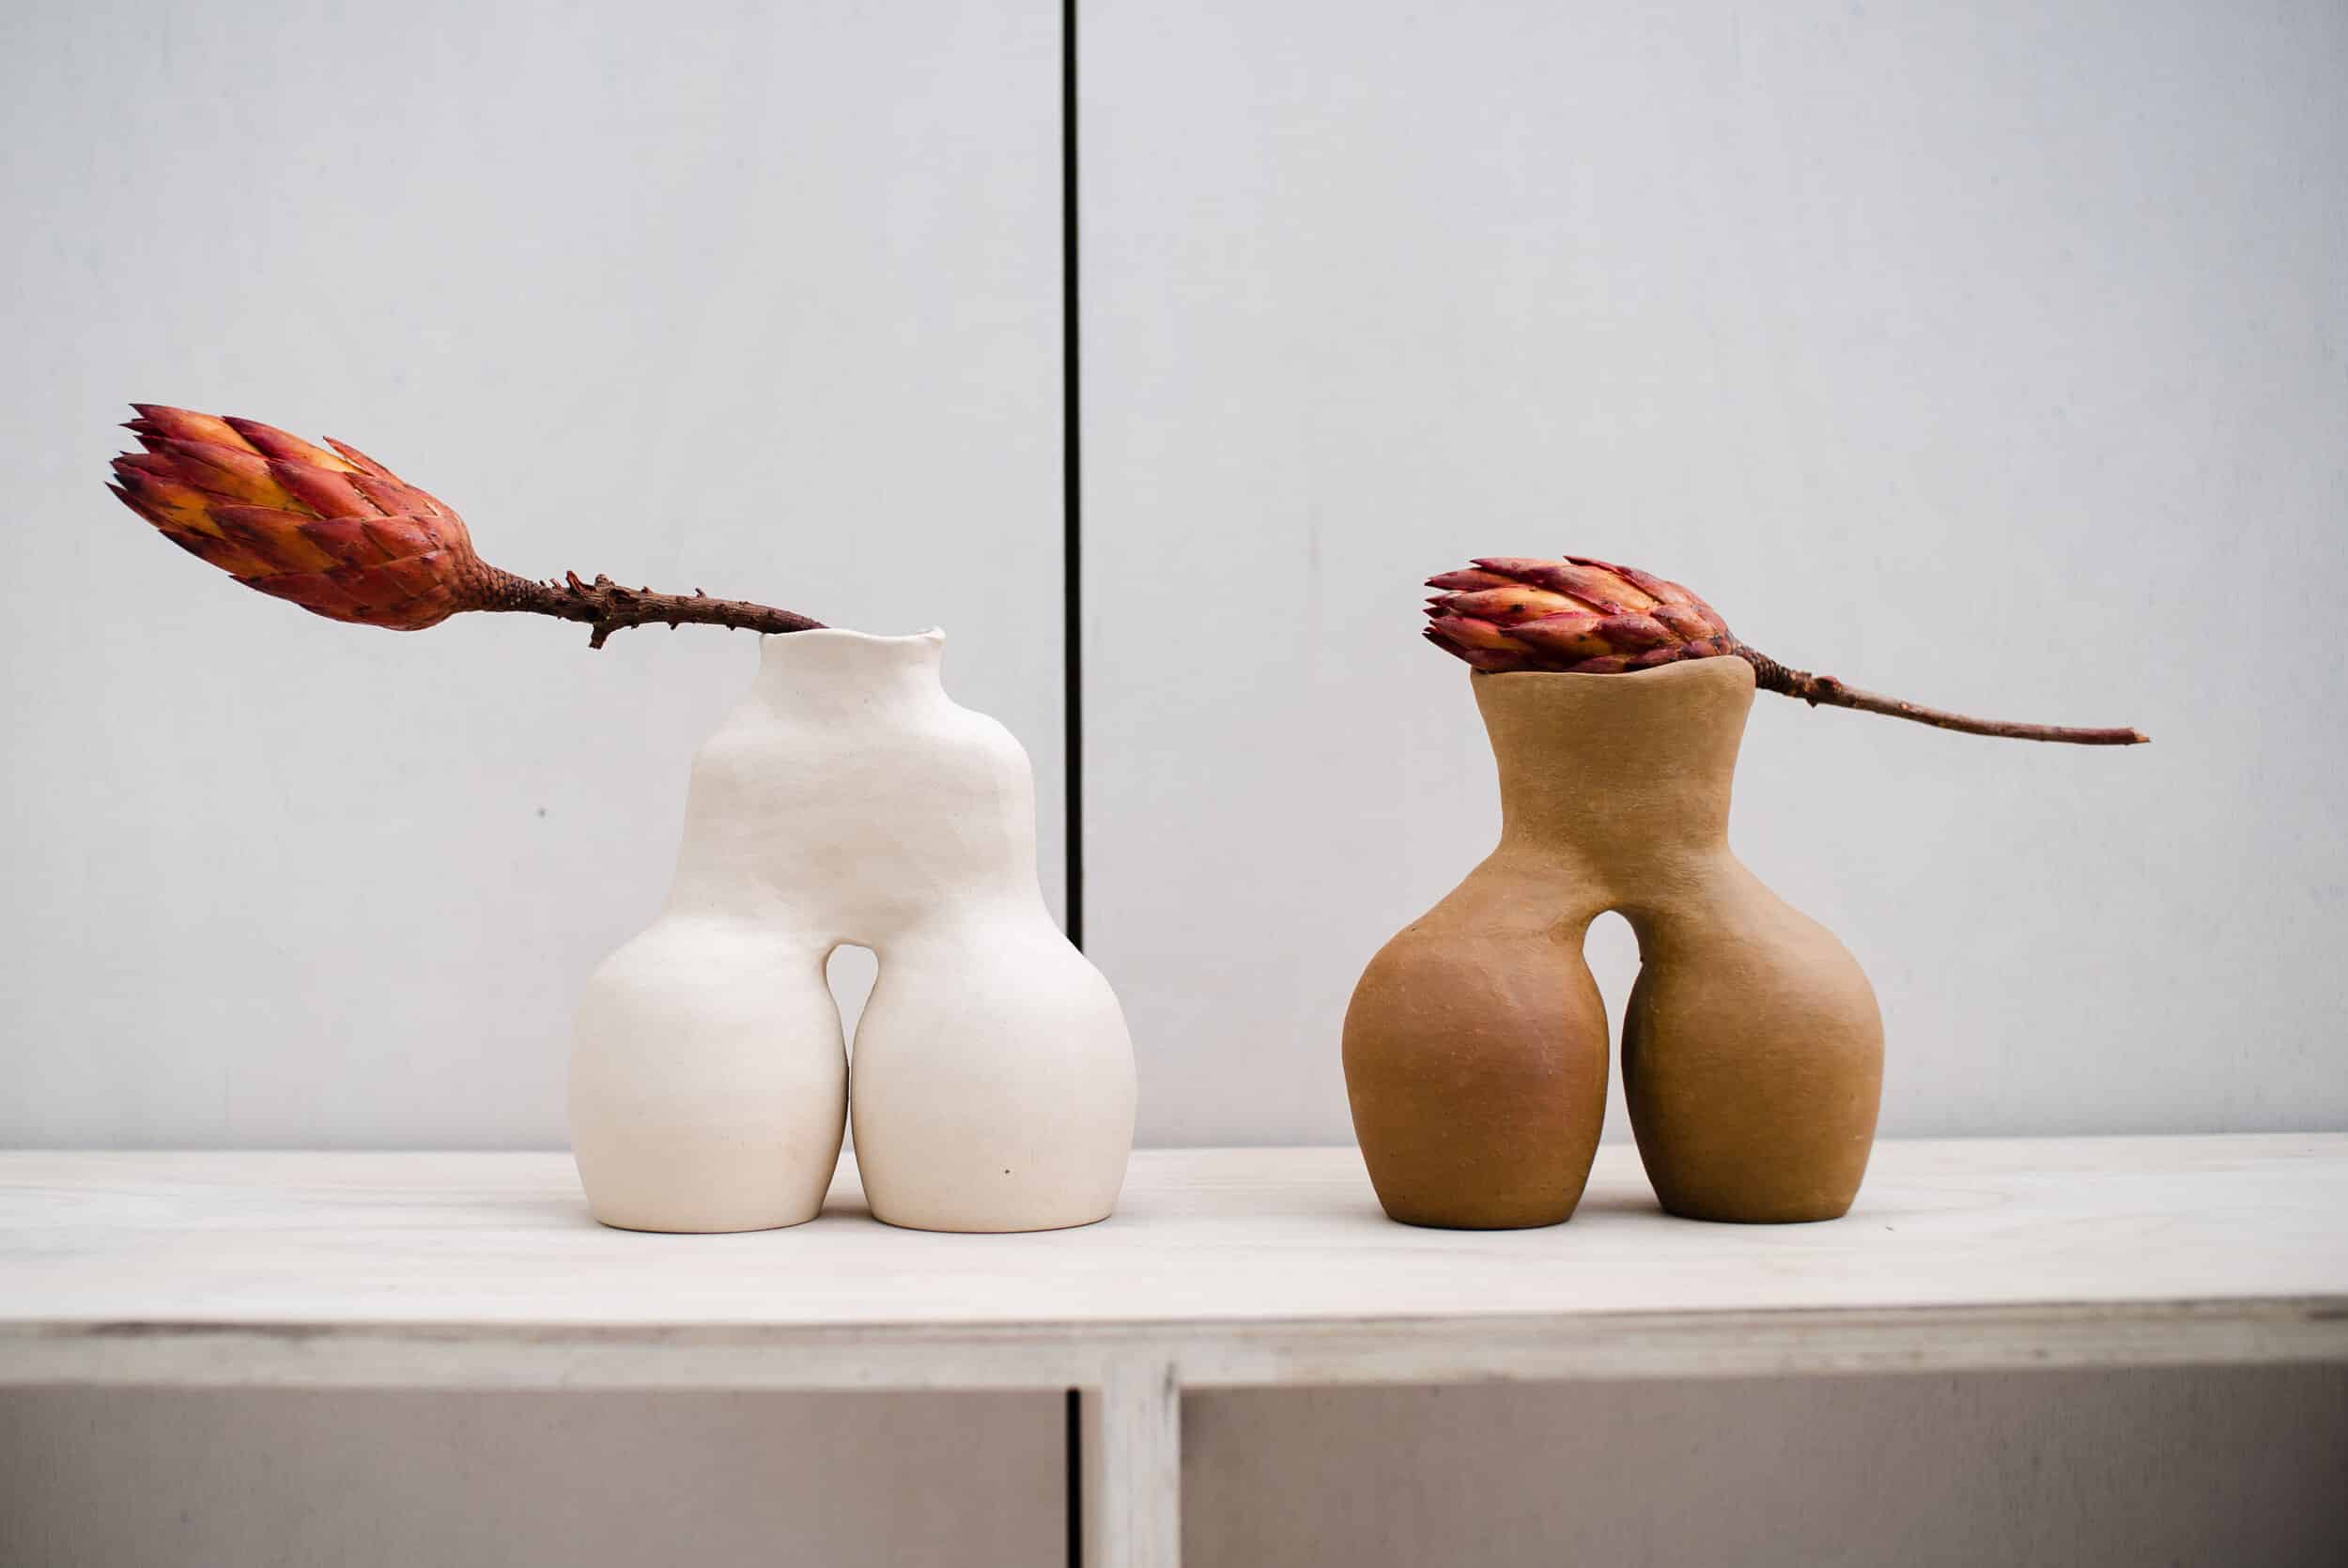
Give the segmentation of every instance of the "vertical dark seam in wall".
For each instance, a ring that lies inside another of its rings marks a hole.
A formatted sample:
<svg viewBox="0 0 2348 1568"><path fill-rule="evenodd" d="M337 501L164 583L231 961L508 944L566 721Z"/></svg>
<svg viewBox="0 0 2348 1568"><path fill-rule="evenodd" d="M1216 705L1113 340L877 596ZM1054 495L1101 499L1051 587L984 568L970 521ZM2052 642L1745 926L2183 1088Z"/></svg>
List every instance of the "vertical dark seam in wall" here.
<svg viewBox="0 0 2348 1568"><path fill-rule="evenodd" d="M1060 0L1060 51L1063 516L1064 906L1067 935L1080 949L1084 943L1084 799L1081 415L1080 397L1077 140L1077 0ZM1071 1388L1064 1401L1066 1529L1067 1568L1085 1568L1081 1392Z"/></svg>
<svg viewBox="0 0 2348 1568"><path fill-rule="evenodd" d="M1081 408L1077 177L1076 0L1061 0L1061 235L1063 385L1063 632L1066 929L1071 941L1082 948L1085 939L1084 742Z"/></svg>

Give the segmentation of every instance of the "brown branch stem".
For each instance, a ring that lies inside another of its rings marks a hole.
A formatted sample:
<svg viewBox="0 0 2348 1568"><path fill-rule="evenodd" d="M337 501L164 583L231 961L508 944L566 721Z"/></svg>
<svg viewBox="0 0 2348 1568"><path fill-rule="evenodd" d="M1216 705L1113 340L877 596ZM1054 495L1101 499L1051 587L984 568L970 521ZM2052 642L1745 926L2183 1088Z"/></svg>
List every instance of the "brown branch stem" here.
<svg viewBox="0 0 2348 1568"><path fill-rule="evenodd" d="M561 582L527 579L485 564L469 608L490 611L538 613L591 626L590 648L601 648L613 631L647 624L709 624L775 635L823 628L823 623L796 613L747 601L714 598L698 590L689 595L657 593L648 589L627 589L600 575L589 582L569 572Z"/></svg>
<svg viewBox="0 0 2348 1568"><path fill-rule="evenodd" d="M1756 684L1762 688L1802 699L1815 707L1820 703L1902 718L1953 731L1996 737L2092 746L2124 746L2148 743L2148 736L2131 728L2075 728L1984 719L1939 710L1849 686L1836 678L1792 669L1739 642L1735 651L1755 669Z"/></svg>

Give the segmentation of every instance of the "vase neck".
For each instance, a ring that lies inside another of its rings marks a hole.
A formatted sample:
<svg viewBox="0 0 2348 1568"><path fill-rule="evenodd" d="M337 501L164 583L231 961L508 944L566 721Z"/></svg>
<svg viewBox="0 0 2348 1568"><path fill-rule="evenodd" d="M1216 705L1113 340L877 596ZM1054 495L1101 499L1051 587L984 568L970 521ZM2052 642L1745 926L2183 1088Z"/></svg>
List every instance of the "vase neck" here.
<svg viewBox="0 0 2348 1568"><path fill-rule="evenodd" d="M772 710L812 717L849 717L944 698L940 669L944 633L935 629L913 635L886 637L833 628L763 637L760 671L754 687L758 697Z"/></svg>
<svg viewBox="0 0 2348 1568"><path fill-rule="evenodd" d="M1752 669L1739 657L1711 657L1634 673L1597 675L1530 672L1474 675L1473 684L1496 759L1503 806L1502 849L1550 856L1565 854L1599 869L1629 869L1724 845L1737 755L1754 687Z"/></svg>

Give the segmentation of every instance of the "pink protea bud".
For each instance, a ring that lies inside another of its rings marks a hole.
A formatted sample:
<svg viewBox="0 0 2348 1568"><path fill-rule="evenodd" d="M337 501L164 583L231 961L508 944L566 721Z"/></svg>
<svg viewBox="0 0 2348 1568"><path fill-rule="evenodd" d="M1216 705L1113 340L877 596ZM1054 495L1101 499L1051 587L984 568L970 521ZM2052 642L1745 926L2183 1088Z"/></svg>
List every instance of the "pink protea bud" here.
<svg viewBox="0 0 2348 1568"><path fill-rule="evenodd" d="M1429 586L1445 591L1429 602L1429 639L1479 669L1613 673L1736 652L1737 644L1722 619L1688 589L1645 573L1586 558L1483 558L1470 570L1446 573L1427 580Z"/></svg>

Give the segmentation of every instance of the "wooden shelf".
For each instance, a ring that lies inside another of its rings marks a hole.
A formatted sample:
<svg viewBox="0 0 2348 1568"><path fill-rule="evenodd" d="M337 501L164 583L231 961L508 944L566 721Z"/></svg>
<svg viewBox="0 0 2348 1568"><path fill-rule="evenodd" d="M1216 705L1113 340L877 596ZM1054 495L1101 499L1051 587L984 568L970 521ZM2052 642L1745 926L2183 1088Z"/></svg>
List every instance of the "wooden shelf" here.
<svg viewBox="0 0 2348 1568"><path fill-rule="evenodd" d="M2348 1360L2348 1135L1885 1143L1852 1215L1823 1226L1740 1227L1677 1222L1657 1211L1630 1148L1606 1147L1578 1217L1548 1231L1453 1234L1386 1222L1352 1149L1158 1150L1137 1153L1120 1214L1086 1230L996 1237L900 1232L870 1222L847 1163L822 1219L795 1229L714 1237L610 1232L588 1219L566 1156L552 1154L0 1153L0 1384L478 1388L860 1389L1074 1388L1086 1391L1097 1563L1172 1562L1182 1388Z"/></svg>

